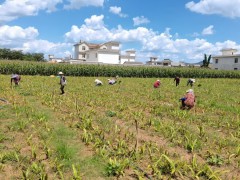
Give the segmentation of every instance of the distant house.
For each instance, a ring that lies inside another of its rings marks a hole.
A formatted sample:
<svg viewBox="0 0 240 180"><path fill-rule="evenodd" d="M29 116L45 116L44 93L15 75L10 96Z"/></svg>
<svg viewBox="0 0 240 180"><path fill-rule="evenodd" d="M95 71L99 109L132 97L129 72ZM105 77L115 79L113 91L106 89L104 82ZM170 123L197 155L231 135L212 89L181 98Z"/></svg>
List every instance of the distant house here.
<svg viewBox="0 0 240 180"><path fill-rule="evenodd" d="M55 55L48 55L49 57L49 61L47 62L52 63L61 63L65 61L61 58L57 58L53 56Z"/></svg>
<svg viewBox="0 0 240 180"><path fill-rule="evenodd" d="M212 69L225 70L240 70L240 54L236 54L237 50L235 49L230 48L230 49L221 49L222 55L220 55L212 56Z"/></svg>
<svg viewBox="0 0 240 180"><path fill-rule="evenodd" d="M127 49L126 54L122 55L120 55L120 64L122 64L126 62L135 62L135 55L136 51L134 50L128 50Z"/></svg>
<svg viewBox="0 0 240 180"><path fill-rule="evenodd" d="M171 66L174 67L183 67L187 65L183 62L171 62Z"/></svg>
<svg viewBox="0 0 240 180"><path fill-rule="evenodd" d="M159 61L157 57L150 57L150 60L145 63L148 65L160 66L169 67L174 67L185 66L185 63L181 62L173 62L173 61L169 59L165 59L161 61Z"/></svg>
<svg viewBox="0 0 240 180"><path fill-rule="evenodd" d="M80 42L74 45L75 49L75 53L74 56L75 60L86 63L95 63L114 64L122 64L126 61L134 62L135 60L135 51L133 50L126 51L126 54L121 56L120 53L119 42L111 41L105 43L99 44L89 43L84 41L80 41Z"/></svg>
<svg viewBox="0 0 240 180"><path fill-rule="evenodd" d="M171 66L172 62L170 59L164 59L162 62L163 66Z"/></svg>
<svg viewBox="0 0 240 180"><path fill-rule="evenodd" d="M148 65L162 65L162 61L158 61L158 58L156 57L150 57L150 60L145 63Z"/></svg>

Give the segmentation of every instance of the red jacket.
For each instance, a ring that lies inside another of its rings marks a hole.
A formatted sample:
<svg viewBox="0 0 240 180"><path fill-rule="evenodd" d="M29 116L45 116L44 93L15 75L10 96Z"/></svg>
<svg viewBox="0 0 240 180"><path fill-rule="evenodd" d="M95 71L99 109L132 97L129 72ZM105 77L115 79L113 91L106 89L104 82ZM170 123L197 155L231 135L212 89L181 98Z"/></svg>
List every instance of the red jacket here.
<svg viewBox="0 0 240 180"><path fill-rule="evenodd" d="M153 88L158 88L160 85L161 84L160 81L156 81L153 86L155 87Z"/></svg>

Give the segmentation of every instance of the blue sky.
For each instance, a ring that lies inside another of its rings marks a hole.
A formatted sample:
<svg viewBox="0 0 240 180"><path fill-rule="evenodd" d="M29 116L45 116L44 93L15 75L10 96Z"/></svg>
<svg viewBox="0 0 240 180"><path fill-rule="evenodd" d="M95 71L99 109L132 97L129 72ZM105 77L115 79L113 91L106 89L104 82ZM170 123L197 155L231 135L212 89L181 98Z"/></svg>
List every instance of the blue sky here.
<svg viewBox="0 0 240 180"><path fill-rule="evenodd" d="M176 62L182 61L189 62L197 62L202 61L204 54L219 55L222 48L235 48L240 51L240 0L0 0L0 48L7 48L19 50L32 53L36 52L44 53L46 58L51 54L57 57L63 58L74 54L73 49L73 45L81 40L93 43L103 43L109 41L119 41L121 44L121 51L132 49L136 50L136 57L137 61L145 62L152 56L156 56L160 60L168 58Z"/></svg>

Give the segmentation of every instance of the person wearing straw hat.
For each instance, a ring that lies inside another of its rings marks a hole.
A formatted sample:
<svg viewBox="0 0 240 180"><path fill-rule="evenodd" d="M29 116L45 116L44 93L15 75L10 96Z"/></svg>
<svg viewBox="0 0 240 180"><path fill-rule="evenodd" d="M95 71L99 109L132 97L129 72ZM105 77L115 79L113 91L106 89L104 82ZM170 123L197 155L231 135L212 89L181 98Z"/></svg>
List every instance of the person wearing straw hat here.
<svg viewBox="0 0 240 180"><path fill-rule="evenodd" d="M66 79L63 72L59 72L58 74L60 75L60 86L61 94L62 94L66 93L64 92L64 88L67 83Z"/></svg>
<svg viewBox="0 0 240 180"><path fill-rule="evenodd" d="M195 103L195 97L193 89L190 89L186 91L186 95L184 97L180 99L182 103L181 109L186 109L184 108L190 109L194 107Z"/></svg>
<svg viewBox="0 0 240 180"><path fill-rule="evenodd" d="M159 88L161 83L160 80L158 80L154 82L153 87L155 88Z"/></svg>
<svg viewBox="0 0 240 180"><path fill-rule="evenodd" d="M11 86L13 81L17 87L18 84L19 85L21 78L21 76L17 74L12 74L11 77Z"/></svg>

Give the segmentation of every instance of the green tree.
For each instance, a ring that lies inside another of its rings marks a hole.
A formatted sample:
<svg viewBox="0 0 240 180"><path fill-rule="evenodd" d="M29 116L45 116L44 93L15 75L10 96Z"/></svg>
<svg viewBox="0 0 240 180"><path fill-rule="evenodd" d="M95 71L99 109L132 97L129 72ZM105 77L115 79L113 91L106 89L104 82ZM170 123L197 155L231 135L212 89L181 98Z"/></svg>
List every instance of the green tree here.
<svg viewBox="0 0 240 180"><path fill-rule="evenodd" d="M211 60L211 55L207 56L205 53L204 56L202 67L204 67L208 68Z"/></svg>
<svg viewBox="0 0 240 180"><path fill-rule="evenodd" d="M34 53L32 54L34 61L44 61L44 54L42 53Z"/></svg>
<svg viewBox="0 0 240 180"><path fill-rule="evenodd" d="M9 59L9 55L11 52L11 50L9 49L3 48L5 49L0 49L0 58L3 59Z"/></svg>
<svg viewBox="0 0 240 180"><path fill-rule="evenodd" d="M21 50L13 50L11 51L10 51L8 55L9 59L14 60L23 60L23 56L24 56Z"/></svg>
<svg viewBox="0 0 240 180"><path fill-rule="evenodd" d="M24 53L20 50L14 50L3 48L5 49L0 49L0 59L17 60L34 61L45 61L44 56L44 54L42 53Z"/></svg>

